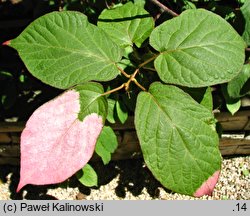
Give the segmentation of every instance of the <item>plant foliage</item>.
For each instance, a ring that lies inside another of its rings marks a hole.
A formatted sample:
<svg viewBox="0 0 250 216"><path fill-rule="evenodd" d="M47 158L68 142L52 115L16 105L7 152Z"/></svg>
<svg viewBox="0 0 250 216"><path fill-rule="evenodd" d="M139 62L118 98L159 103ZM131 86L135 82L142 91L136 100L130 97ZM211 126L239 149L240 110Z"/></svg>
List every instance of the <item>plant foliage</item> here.
<svg viewBox="0 0 250 216"><path fill-rule="evenodd" d="M104 126L106 118L111 124L118 120L125 124L129 114L135 113L135 126L146 164L156 178L166 187L176 192L194 196L211 195L221 170L221 157L218 146L219 141L215 126L216 120L212 113L213 106L210 86L227 83L226 90L230 97L238 98L249 91L243 93L242 89L249 78L249 65L244 66L246 41L249 45L249 29L245 29L242 38L224 18L210 11L203 9L197 9L199 1L181 1L180 7L184 12L174 18L169 18L154 28L154 20L144 8L144 1L136 1L118 5L112 8L103 10L99 16L97 26L90 23L85 15L73 11L53 12L39 18L32 23L16 38L10 41L10 46L16 49L30 73L43 82L57 88L66 89L65 93L37 109L30 118L22 134L21 145L21 178L18 190L26 184L50 184L64 181L84 166L83 173L76 174L80 181L89 186L97 185L97 179L93 170L87 163L95 150L106 165L118 145L115 134L110 127ZM249 2L247 0L241 9L244 16L248 18ZM117 94L120 89L125 89L127 95ZM38 135L46 133L46 140ZM132 101L136 101L135 106L131 105Z"/></svg>

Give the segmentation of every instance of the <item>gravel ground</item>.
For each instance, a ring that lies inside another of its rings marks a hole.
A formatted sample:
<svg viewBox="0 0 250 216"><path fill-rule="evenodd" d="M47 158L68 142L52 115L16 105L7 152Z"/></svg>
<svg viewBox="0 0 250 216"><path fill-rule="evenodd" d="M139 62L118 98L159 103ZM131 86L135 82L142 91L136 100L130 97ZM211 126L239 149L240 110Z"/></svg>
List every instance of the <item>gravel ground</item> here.
<svg viewBox="0 0 250 216"><path fill-rule="evenodd" d="M150 200L154 199L169 200L191 200L195 199L210 200L250 200L250 156L247 157L242 157L224 158L219 182L218 182L214 191L213 196L205 196L201 198L195 198L172 192L163 188L153 177L150 172L143 163L143 161L139 159L111 162L109 165L105 166L100 163L96 163L92 164L99 176L99 187L92 188L90 189L79 184L77 180L73 177L63 184L46 186L26 186L18 195L15 191L18 182L19 174L19 167L4 166L0 166L0 200L21 199L48 199L71 200L127 200Z"/></svg>

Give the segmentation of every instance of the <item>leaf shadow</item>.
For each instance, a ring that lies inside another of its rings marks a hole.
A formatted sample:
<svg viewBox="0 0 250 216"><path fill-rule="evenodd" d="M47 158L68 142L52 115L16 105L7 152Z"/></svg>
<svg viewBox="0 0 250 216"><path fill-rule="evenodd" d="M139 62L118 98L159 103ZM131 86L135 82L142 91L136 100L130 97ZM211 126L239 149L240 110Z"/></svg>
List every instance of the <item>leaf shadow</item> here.
<svg viewBox="0 0 250 216"><path fill-rule="evenodd" d="M118 185L115 190L117 196L123 198L127 197L126 196L127 191L128 192L132 193L133 196L138 196L142 194L144 189L146 189L147 193L153 198L158 198L159 196L159 187L161 187L161 184L156 180L148 169L144 164L143 160L141 159L134 159L132 160L120 161L117 163L119 170L119 176Z"/></svg>
<svg viewBox="0 0 250 216"><path fill-rule="evenodd" d="M149 14L145 14L143 15L139 15L127 17L112 19L98 19L98 22L111 22L109 23L116 22L120 22L129 21L133 20L138 19L148 18L152 16Z"/></svg>
<svg viewBox="0 0 250 216"><path fill-rule="evenodd" d="M104 165L101 161L97 161L90 164L95 170L98 176L98 187L92 187L92 190L99 190L101 186L108 184L117 177L117 184L114 191L108 191L114 194L118 197L122 199L126 199L127 192L129 192L136 197L143 194L144 188L152 199L159 197L160 190L159 189L161 186L167 193L174 193L169 190L162 187L161 183L156 180L152 174L145 165L142 158L137 159L129 159L125 160L111 161L108 165ZM82 185L78 184L79 192L85 195L90 195L90 189Z"/></svg>
<svg viewBox="0 0 250 216"><path fill-rule="evenodd" d="M92 162L91 164L97 173L99 183L98 187L94 187L90 188L83 185L73 176L67 181L61 184L39 186L33 185L28 185L23 188L19 193L16 193L16 189L18 184L19 178L19 173L20 169L18 166L2 165L0 167L1 172L0 179L2 183L6 183L8 174L12 173L9 181L8 191L9 189L10 194L9 198L13 200L20 200L24 199L29 200L56 200L59 198L47 194L49 189L65 188L66 187L73 188L77 187L79 190L81 196L82 194L82 199L91 194L91 191L96 190L100 190L101 186L108 184L114 179L118 177L117 185L109 191L121 199L127 199L126 196L129 191L134 197L136 197L144 193L145 189L149 195L153 199L159 197L160 187L162 187L160 183L156 180L148 169L144 164L143 159L131 159L129 160L112 161L107 165L103 165L102 161ZM171 191L164 189L166 192L171 193ZM73 199L79 199L77 196ZM96 199L100 199L98 196Z"/></svg>

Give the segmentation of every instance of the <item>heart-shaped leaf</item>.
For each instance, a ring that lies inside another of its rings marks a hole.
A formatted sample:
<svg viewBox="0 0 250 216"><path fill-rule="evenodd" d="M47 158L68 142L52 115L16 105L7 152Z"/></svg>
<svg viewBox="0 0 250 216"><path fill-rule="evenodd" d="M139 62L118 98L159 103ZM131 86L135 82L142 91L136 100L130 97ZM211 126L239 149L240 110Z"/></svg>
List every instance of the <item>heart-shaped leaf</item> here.
<svg viewBox="0 0 250 216"><path fill-rule="evenodd" d="M116 77L120 73L115 65L121 58L123 50L116 45L103 31L96 26L89 23L86 16L78 12L52 12L37 19L32 23L15 39L10 42L10 46L16 49L30 72L36 77L45 83L61 89L65 89L74 85L82 83L84 81L96 80L101 81L107 81Z"/></svg>
<svg viewBox="0 0 250 216"><path fill-rule="evenodd" d="M221 158L218 146L219 140L214 128L215 119L209 110L195 101L187 94L180 89L174 86L166 85L159 83L155 83L150 86L149 92L143 92L139 94L135 112L135 124L138 136L145 161L147 165L157 179L166 187L176 192L189 195L198 196L198 197L206 194L210 195L218 179L221 166Z"/></svg>
<svg viewBox="0 0 250 216"><path fill-rule="evenodd" d="M29 119L21 135L21 166L20 181L17 190L18 192L25 184L32 184L39 185L59 183L64 181L84 166L90 159L94 151L96 142L98 137L101 132L107 112L107 104L105 97L100 96L103 91L102 86L95 83L88 83L74 89L67 91L56 98L44 104L35 111ZM100 110L106 109L105 113ZM104 113L102 116L100 112Z"/></svg>
<svg viewBox="0 0 250 216"><path fill-rule="evenodd" d="M239 73L245 60L245 43L235 30L221 17L211 12L201 9L196 10L187 10L177 17L167 21L154 29L150 37L150 43L156 50L160 52L154 63L156 69L162 81L169 83L177 84L190 87L199 87L208 86L229 81Z"/></svg>
<svg viewBox="0 0 250 216"><path fill-rule="evenodd" d="M104 10L99 17L98 22L98 26L103 29L106 33L110 35L115 42L122 47L131 46L135 43L137 47L141 47L142 44L149 36L154 27L154 23L153 19L147 11L143 9L143 4L133 4L132 2L128 2L128 3L122 6L109 10Z"/></svg>

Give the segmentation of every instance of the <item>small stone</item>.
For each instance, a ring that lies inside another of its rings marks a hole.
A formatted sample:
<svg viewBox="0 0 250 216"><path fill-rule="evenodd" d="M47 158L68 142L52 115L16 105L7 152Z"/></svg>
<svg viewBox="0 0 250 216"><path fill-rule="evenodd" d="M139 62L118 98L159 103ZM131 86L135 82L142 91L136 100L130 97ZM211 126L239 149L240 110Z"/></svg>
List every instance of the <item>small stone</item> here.
<svg viewBox="0 0 250 216"><path fill-rule="evenodd" d="M87 196L82 193L80 191L76 196L76 200L84 200L86 197Z"/></svg>
<svg viewBox="0 0 250 216"><path fill-rule="evenodd" d="M224 158L222 162L222 169L220 175L219 180L214 189L212 196L203 196L199 198L195 198L190 196L182 195L177 193L169 192L162 187L155 187L159 192L156 197L152 197L148 192L148 188L145 186L141 192L138 196L134 196L130 190L125 187L124 192L125 193L124 197L119 197L116 191L119 185L122 189L122 182L124 179L124 173L123 176L118 175L106 184L94 189L90 189L90 194L86 195L80 192L76 184L74 187L70 186L66 188L54 187L48 185L47 195L50 195L60 200L153 200L151 199L158 200L156 199L165 200L227 200L250 200L250 175L244 172L249 172L250 160L250 156L246 157L237 157L228 159ZM0 184L0 200L10 200L11 194L9 190L11 182L16 177L16 173L11 173L5 177L7 181ZM145 179L146 185L152 184L156 181L152 177ZM117 165L117 170L119 167L119 171L122 171L122 166ZM131 172L138 172L138 169L131 169ZM122 163L126 163L126 161L121 162L112 162L117 164ZM127 174L130 179L131 173L129 171ZM28 190L27 193L31 193Z"/></svg>

